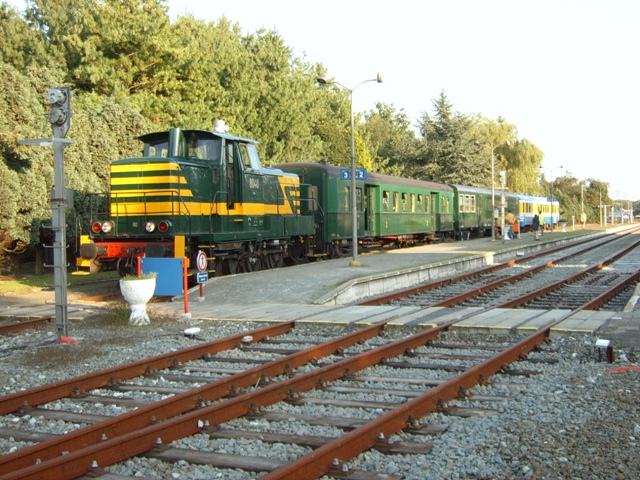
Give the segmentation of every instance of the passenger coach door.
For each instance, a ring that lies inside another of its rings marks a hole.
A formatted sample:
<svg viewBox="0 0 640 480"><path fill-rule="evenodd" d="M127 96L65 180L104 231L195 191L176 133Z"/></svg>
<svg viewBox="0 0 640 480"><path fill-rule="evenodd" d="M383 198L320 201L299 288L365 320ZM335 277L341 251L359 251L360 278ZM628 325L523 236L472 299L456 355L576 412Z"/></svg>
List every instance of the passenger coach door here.
<svg viewBox="0 0 640 480"><path fill-rule="evenodd" d="M376 206L376 199L378 198L380 189L374 186L365 185L365 217L364 236L374 236L378 234L379 230L376 223L378 218L378 214Z"/></svg>
<svg viewBox="0 0 640 480"><path fill-rule="evenodd" d="M441 229L439 228L438 215L440 206L439 203L438 194L432 192L430 199L430 216L431 228L433 232L439 231Z"/></svg>

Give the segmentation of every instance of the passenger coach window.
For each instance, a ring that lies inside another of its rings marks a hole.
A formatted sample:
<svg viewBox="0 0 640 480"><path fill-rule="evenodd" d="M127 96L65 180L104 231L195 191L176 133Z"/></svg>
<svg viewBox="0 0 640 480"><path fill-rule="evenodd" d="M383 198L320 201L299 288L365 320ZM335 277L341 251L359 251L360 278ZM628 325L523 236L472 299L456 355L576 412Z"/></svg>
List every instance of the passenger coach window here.
<svg viewBox="0 0 640 480"><path fill-rule="evenodd" d="M430 198L429 196L425 196L425 212L430 213L431 211Z"/></svg>
<svg viewBox="0 0 640 480"><path fill-rule="evenodd" d="M470 205L471 212L476 212L476 197L475 195L470 197L471 202Z"/></svg>
<svg viewBox="0 0 640 480"><path fill-rule="evenodd" d="M393 195L393 210L394 212L398 212L399 206L399 196L398 192L394 192Z"/></svg>
<svg viewBox="0 0 640 480"><path fill-rule="evenodd" d="M410 196L411 208L411 212L415 212L416 210L415 194L412 193Z"/></svg>
<svg viewBox="0 0 640 480"><path fill-rule="evenodd" d="M450 207L449 200L449 199L450 198L442 196L444 197L441 197L441 213L448 213L450 212L449 207Z"/></svg>
<svg viewBox="0 0 640 480"><path fill-rule="evenodd" d="M422 194L418 194L417 199L417 203L418 211L422 212L422 202L423 196Z"/></svg>
<svg viewBox="0 0 640 480"><path fill-rule="evenodd" d="M349 211L350 209L350 188L348 187L344 187L344 209L345 211Z"/></svg>
<svg viewBox="0 0 640 480"><path fill-rule="evenodd" d="M384 191L383 194L382 203L383 209L388 211L389 209L389 197L390 199L389 191Z"/></svg>
<svg viewBox="0 0 640 480"><path fill-rule="evenodd" d="M407 193L402 193L402 211L407 211Z"/></svg>

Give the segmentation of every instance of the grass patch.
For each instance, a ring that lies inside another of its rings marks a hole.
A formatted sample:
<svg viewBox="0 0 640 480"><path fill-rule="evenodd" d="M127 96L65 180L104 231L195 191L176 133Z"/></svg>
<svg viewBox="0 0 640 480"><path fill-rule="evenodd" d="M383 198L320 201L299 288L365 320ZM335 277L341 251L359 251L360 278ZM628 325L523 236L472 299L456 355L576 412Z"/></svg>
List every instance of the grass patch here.
<svg viewBox="0 0 640 480"><path fill-rule="evenodd" d="M152 324L144 326L134 326L129 324L130 308L125 302L114 302L113 305L90 319L74 323L70 336L80 338L79 344L68 344L55 341L24 352L22 362L25 366L40 370L53 370L68 367L80 366L89 360L102 356L107 352L114 349L130 347L134 348L138 342L150 340L158 330L169 331L175 330L180 331L184 326L177 325L174 319L168 316L161 316L148 309Z"/></svg>
<svg viewBox="0 0 640 480"><path fill-rule="evenodd" d="M39 290L53 288L54 284L54 273L49 274L37 275L18 275L11 277L4 277L0 279L0 294L5 293L24 293L35 290ZM74 286L109 280L115 280L119 278L119 274L115 271L108 271L88 276L79 276L67 275L67 282L70 286Z"/></svg>

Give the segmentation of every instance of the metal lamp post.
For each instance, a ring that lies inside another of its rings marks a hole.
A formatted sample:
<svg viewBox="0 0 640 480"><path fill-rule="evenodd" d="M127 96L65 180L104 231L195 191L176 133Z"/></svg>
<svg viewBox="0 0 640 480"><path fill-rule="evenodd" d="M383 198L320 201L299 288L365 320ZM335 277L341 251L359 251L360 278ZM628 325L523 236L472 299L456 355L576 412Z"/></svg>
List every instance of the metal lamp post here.
<svg viewBox="0 0 640 480"><path fill-rule="evenodd" d="M354 90L363 84L369 82L374 82L381 83L385 80L379 72L376 78L365 80L361 82L353 88L349 88L333 80L329 80L325 77L318 77L317 81L321 84L335 84L345 89L349 92L350 104L350 123L351 145L351 199L352 221L352 260L349 266L360 266L358 259L358 245L357 214L356 175L355 133L354 126L353 95Z"/></svg>
<svg viewBox="0 0 640 480"><path fill-rule="evenodd" d="M548 170L550 173L551 179L550 183L551 201L551 219L550 223L551 231L552 233L554 228L553 213L553 208L554 194L553 196L554 184L553 171L557 169L562 169L563 167L561 164L559 167L549 168L540 166L540 169Z"/></svg>
<svg viewBox="0 0 640 480"><path fill-rule="evenodd" d="M491 149L491 193L492 211L492 215L495 215L496 208L495 199L495 149L505 145L510 145L509 141L494 146L483 144L478 144L485 147ZM492 239L493 241L497 240L495 224L495 218L492 218Z"/></svg>

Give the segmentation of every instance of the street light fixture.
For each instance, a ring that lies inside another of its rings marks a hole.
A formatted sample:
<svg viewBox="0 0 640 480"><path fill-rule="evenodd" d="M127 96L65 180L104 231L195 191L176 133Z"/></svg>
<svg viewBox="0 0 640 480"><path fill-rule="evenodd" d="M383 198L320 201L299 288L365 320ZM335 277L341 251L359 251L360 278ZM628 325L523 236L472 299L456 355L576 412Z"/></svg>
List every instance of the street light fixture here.
<svg viewBox="0 0 640 480"><path fill-rule="evenodd" d="M361 82L353 88L349 88L334 80L329 80L324 76L318 77L317 82L321 84L335 84L343 88L349 92L350 106L350 122L351 144L351 198L352 220L352 260L349 266L360 266L358 259L358 239L357 222L356 169L355 139L353 101L353 94L354 90L363 84L369 82L374 82L381 83L385 80L379 72L376 78L365 80Z"/></svg>
<svg viewBox="0 0 640 480"><path fill-rule="evenodd" d="M507 141L506 142L493 146L476 142L476 144L480 145L491 150L491 196L493 221L492 230L492 239L493 241L497 240L496 229L495 221L497 220L496 215L495 192L495 150L500 147L505 145L509 146L511 142Z"/></svg>
<svg viewBox="0 0 640 480"><path fill-rule="evenodd" d="M558 167L549 168L541 166L538 168L542 169L547 170L550 172L551 182L550 180L551 204L551 219L550 224L551 232L553 232L554 227L553 208L554 194L553 196L554 184L553 171L557 169L563 169L563 168L562 164Z"/></svg>

